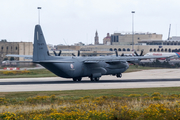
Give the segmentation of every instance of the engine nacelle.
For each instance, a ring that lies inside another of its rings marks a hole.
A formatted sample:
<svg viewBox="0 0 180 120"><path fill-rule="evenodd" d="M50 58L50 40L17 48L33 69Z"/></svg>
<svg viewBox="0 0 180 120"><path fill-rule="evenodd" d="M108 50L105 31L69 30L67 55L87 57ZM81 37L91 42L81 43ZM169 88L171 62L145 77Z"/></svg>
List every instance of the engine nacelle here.
<svg viewBox="0 0 180 120"><path fill-rule="evenodd" d="M92 76L94 78L98 78L102 76L102 74L100 73L93 73Z"/></svg>

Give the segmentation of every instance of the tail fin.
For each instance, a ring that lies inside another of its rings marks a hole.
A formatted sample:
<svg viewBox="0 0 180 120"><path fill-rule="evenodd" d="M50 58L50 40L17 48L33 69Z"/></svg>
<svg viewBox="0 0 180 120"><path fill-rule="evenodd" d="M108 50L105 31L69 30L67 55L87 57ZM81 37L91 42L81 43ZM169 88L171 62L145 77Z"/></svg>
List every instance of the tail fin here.
<svg viewBox="0 0 180 120"><path fill-rule="evenodd" d="M40 25L36 25L35 27L34 36L34 44L33 48L34 46L33 51L33 62L39 62L39 61L47 59L48 55L48 51L49 52L47 48L46 42L44 38L43 31L42 33L41 27Z"/></svg>

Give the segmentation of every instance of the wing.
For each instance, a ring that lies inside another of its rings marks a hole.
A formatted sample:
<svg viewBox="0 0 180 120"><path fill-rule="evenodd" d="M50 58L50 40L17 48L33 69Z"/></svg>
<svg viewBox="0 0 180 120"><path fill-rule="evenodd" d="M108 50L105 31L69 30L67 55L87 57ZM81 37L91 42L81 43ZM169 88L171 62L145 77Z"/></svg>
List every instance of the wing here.
<svg viewBox="0 0 180 120"><path fill-rule="evenodd" d="M72 61L67 61L63 60L65 61L61 60L42 60L40 61L34 61L37 63L75 63Z"/></svg>
<svg viewBox="0 0 180 120"><path fill-rule="evenodd" d="M32 55L19 55L13 54L9 54L5 56L10 57L23 57L25 59L31 59L32 61L33 57Z"/></svg>
<svg viewBox="0 0 180 120"><path fill-rule="evenodd" d="M169 58L174 56L175 55L171 56L135 56L130 58L140 59L138 60L148 59L152 59L165 58Z"/></svg>
<svg viewBox="0 0 180 120"><path fill-rule="evenodd" d="M95 59L90 58L92 59L87 59L83 61L83 63L88 64L95 64L101 62L99 61L103 61L109 64L113 63L117 63L126 62L126 60L122 60L117 58L109 58L105 59L107 58L101 59L93 58Z"/></svg>
<svg viewBox="0 0 180 120"><path fill-rule="evenodd" d="M73 63L73 61L67 61L63 60L65 61L61 60L43 60L39 61L35 61L35 63L41 63L39 62L44 63ZM13 54L9 54L5 56L10 57L24 57L26 59L31 59L32 60L33 58L33 56L31 55L17 55ZM21 63L25 62L23 63L29 62L33 62L33 61L12 61L15 62L21 62L19 63L23 62Z"/></svg>
<svg viewBox="0 0 180 120"><path fill-rule="evenodd" d="M141 60L152 59L165 58L169 58L174 56L175 55L171 56L138 56L124 57L119 58L128 62L139 62Z"/></svg>

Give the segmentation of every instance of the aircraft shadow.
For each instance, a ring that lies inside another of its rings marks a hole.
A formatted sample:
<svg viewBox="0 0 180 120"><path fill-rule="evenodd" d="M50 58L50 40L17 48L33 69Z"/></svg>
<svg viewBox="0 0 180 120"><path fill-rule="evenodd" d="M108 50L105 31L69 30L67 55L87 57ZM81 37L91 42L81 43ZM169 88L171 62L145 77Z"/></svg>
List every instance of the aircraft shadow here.
<svg viewBox="0 0 180 120"><path fill-rule="evenodd" d="M38 84L75 84L90 83L126 83L141 82L153 82L168 81L180 81L180 79L149 79L131 80L133 79L126 80L120 79L122 80L108 80L92 81L88 80L76 81L76 82L68 80L64 81L33 81L17 82L0 82L0 85L23 85Z"/></svg>

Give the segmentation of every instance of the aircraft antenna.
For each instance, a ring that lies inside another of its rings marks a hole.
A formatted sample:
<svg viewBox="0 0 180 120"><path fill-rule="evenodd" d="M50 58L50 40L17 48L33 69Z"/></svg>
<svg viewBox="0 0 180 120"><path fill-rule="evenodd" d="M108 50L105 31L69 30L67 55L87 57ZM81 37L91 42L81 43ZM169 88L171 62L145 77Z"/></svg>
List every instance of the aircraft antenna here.
<svg viewBox="0 0 180 120"><path fill-rule="evenodd" d="M66 45L68 44L66 42L65 39L63 39Z"/></svg>
<svg viewBox="0 0 180 120"><path fill-rule="evenodd" d="M40 11L41 7L37 7L38 11L38 22L40 26Z"/></svg>
<svg viewBox="0 0 180 120"><path fill-rule="evenodd" d="M171 25L170 23L169 28L168 41L170 39L170 35Z"/></svg>

